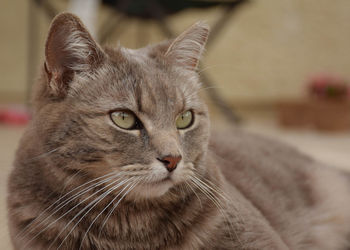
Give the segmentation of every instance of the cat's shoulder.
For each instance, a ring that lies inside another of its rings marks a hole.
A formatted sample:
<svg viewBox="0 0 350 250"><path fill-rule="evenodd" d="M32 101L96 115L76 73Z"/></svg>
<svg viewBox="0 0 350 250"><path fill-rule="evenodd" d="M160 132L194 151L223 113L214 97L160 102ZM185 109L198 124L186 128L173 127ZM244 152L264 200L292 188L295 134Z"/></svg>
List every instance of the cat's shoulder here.
<svg viewBox="0 0 350 250"><path fill-rule="evenodd" d="M282 237L289 240L294 249L299 249L303 241L310 240L318 246L326 246L318 249L340 249L339 245L341 241L329 241L325 235L335 239L340 239L348 235L348 225L350 221L350 216L348 212L350 208L350 174L333 167L328 166L310 157L291 146L281 142L258 135L252 134L239 129L212 132L208 155L210 164L220 168L223 176L233 189L237 190L251 203ZM295 238L290 238L296 231L301 233L294 234ZM304 235L305 230L310 233ZM321 234L319 228L323 228Z"/></svg>
<svg viewBox="0 0 350 250"><path fill-rule="evenodd" d="M278 160L282 161L299 160L306 162L313 161L310 157L300 151L295 147L275 139L250 132L248 132L243 129L232 127L232 128L221 130L212 130L211 133L209 147L210 151L222 157L229 156L229 158L238 158L236 159L247 157L253 160L269 160L273 161Z"/></svg>

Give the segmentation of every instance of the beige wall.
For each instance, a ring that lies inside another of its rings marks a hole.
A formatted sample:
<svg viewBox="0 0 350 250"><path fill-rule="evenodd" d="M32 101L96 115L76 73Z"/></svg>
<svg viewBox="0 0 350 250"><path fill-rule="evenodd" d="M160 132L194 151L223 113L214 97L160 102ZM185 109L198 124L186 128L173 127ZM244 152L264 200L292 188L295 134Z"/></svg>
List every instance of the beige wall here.
<svg viewBox="0 0 350 250"><path fill-rule="evenodd" d="M0 3L0 98L7 99L22 97L25 86L26 62L26 29L27 14L26 9L27 5L27 1L15 0L1 0Z"/></svg>
<svg viewBox="0 0 350 250"><path fill-rule="evenodd" d="M250 4L243 7L232 17L220 36L206 54L204 62L204 70L214 79L219 91L232 103L261 103L278 101L283 98L297 98L302 96L304 82L311 74L319 72L332 72L350 79L350 0L252 0ZM0 0L0 28L1 32L0 61L0 100L23 100L25 96L26 77L27 21L27 1L21 0ZM141 29L146 35L150 30L149 41L153 42L162 39L160 32L154 24L130 20L126 30L122 37L110 39L109 43L114 43L118 38L124 46L137 47L140 43L137 38ZM169 21L177 33L199 19L206 20L212 25L221 13L221 9L215 8L209 11L187 11L171 17ZM41 32L39 48L42 53L45 33L47 29L47 20L42 15L40 19L41 24L38 28ZM101 11L100 21L104 19L106 11Z"/></svg>

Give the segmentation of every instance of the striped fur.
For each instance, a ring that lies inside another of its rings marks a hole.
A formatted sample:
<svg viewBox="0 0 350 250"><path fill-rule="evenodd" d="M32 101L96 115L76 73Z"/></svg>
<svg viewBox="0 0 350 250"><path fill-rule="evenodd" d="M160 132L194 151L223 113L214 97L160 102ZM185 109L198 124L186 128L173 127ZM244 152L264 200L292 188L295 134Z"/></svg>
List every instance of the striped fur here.
<svg viewBox="0 0 350 250"><path fill-rule="evenodd" d="M33 105L33 119L21 141L9 181L8 209L11 237L15 250L80 249L150 250L237 249L304 249L345 250L348 245L347 237L350 231L350 187L345 176L320 164L287 146L234 129L220 134L209 135L209 120L207 108L199 96L201 88L196 69L208 35L208 26L202 23L195 24L174 40L136 50L121 48L99 48L76 16L65 13L55 18L50 30L46 47L46 63L34 92ZM109 112L117 109L132 110L144 126L139 130L123 130L114 125L109 116ZM184 130L176 130L175 118L184 110L192 110L195 118L192 126ZM157 159L164 155L181 155L182 159L171 175Z"/></svg>

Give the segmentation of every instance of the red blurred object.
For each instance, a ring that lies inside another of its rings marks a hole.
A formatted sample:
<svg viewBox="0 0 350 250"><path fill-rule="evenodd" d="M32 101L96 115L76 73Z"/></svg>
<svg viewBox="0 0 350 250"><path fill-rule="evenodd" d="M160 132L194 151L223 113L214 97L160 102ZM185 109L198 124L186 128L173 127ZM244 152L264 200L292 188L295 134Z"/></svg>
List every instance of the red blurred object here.
<svg viewBox="0 0 350 250"><path fill-rule="evenodd" d="M311 78L308 86L309 94L313 96L330 99L339 99L350 98L350 87L349 83L345 80L339 77L333 75L327 74L320 74Z"/></svg>
<svg viewBox="0 0 350 250"><path fill-rule="evenodd" d="M26 110L18 108L3 108L5 109L0 109L0 122L1 124L14 125L25 125L29 122L30 118L30 116L28 112Z"/></svg>

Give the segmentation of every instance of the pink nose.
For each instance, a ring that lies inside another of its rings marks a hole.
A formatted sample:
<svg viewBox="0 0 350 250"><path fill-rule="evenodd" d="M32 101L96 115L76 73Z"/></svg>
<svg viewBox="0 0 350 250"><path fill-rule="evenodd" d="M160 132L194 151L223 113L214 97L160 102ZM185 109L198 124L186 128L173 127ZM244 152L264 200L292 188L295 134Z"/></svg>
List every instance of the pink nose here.
<svg viewBox="0 0 350 250"><path fill-rule="evenodd" d="M178 162L183 158L180 156L166 156L162 158L156 158L163 163L168 171L171 172L176 169Z"/></svg>

